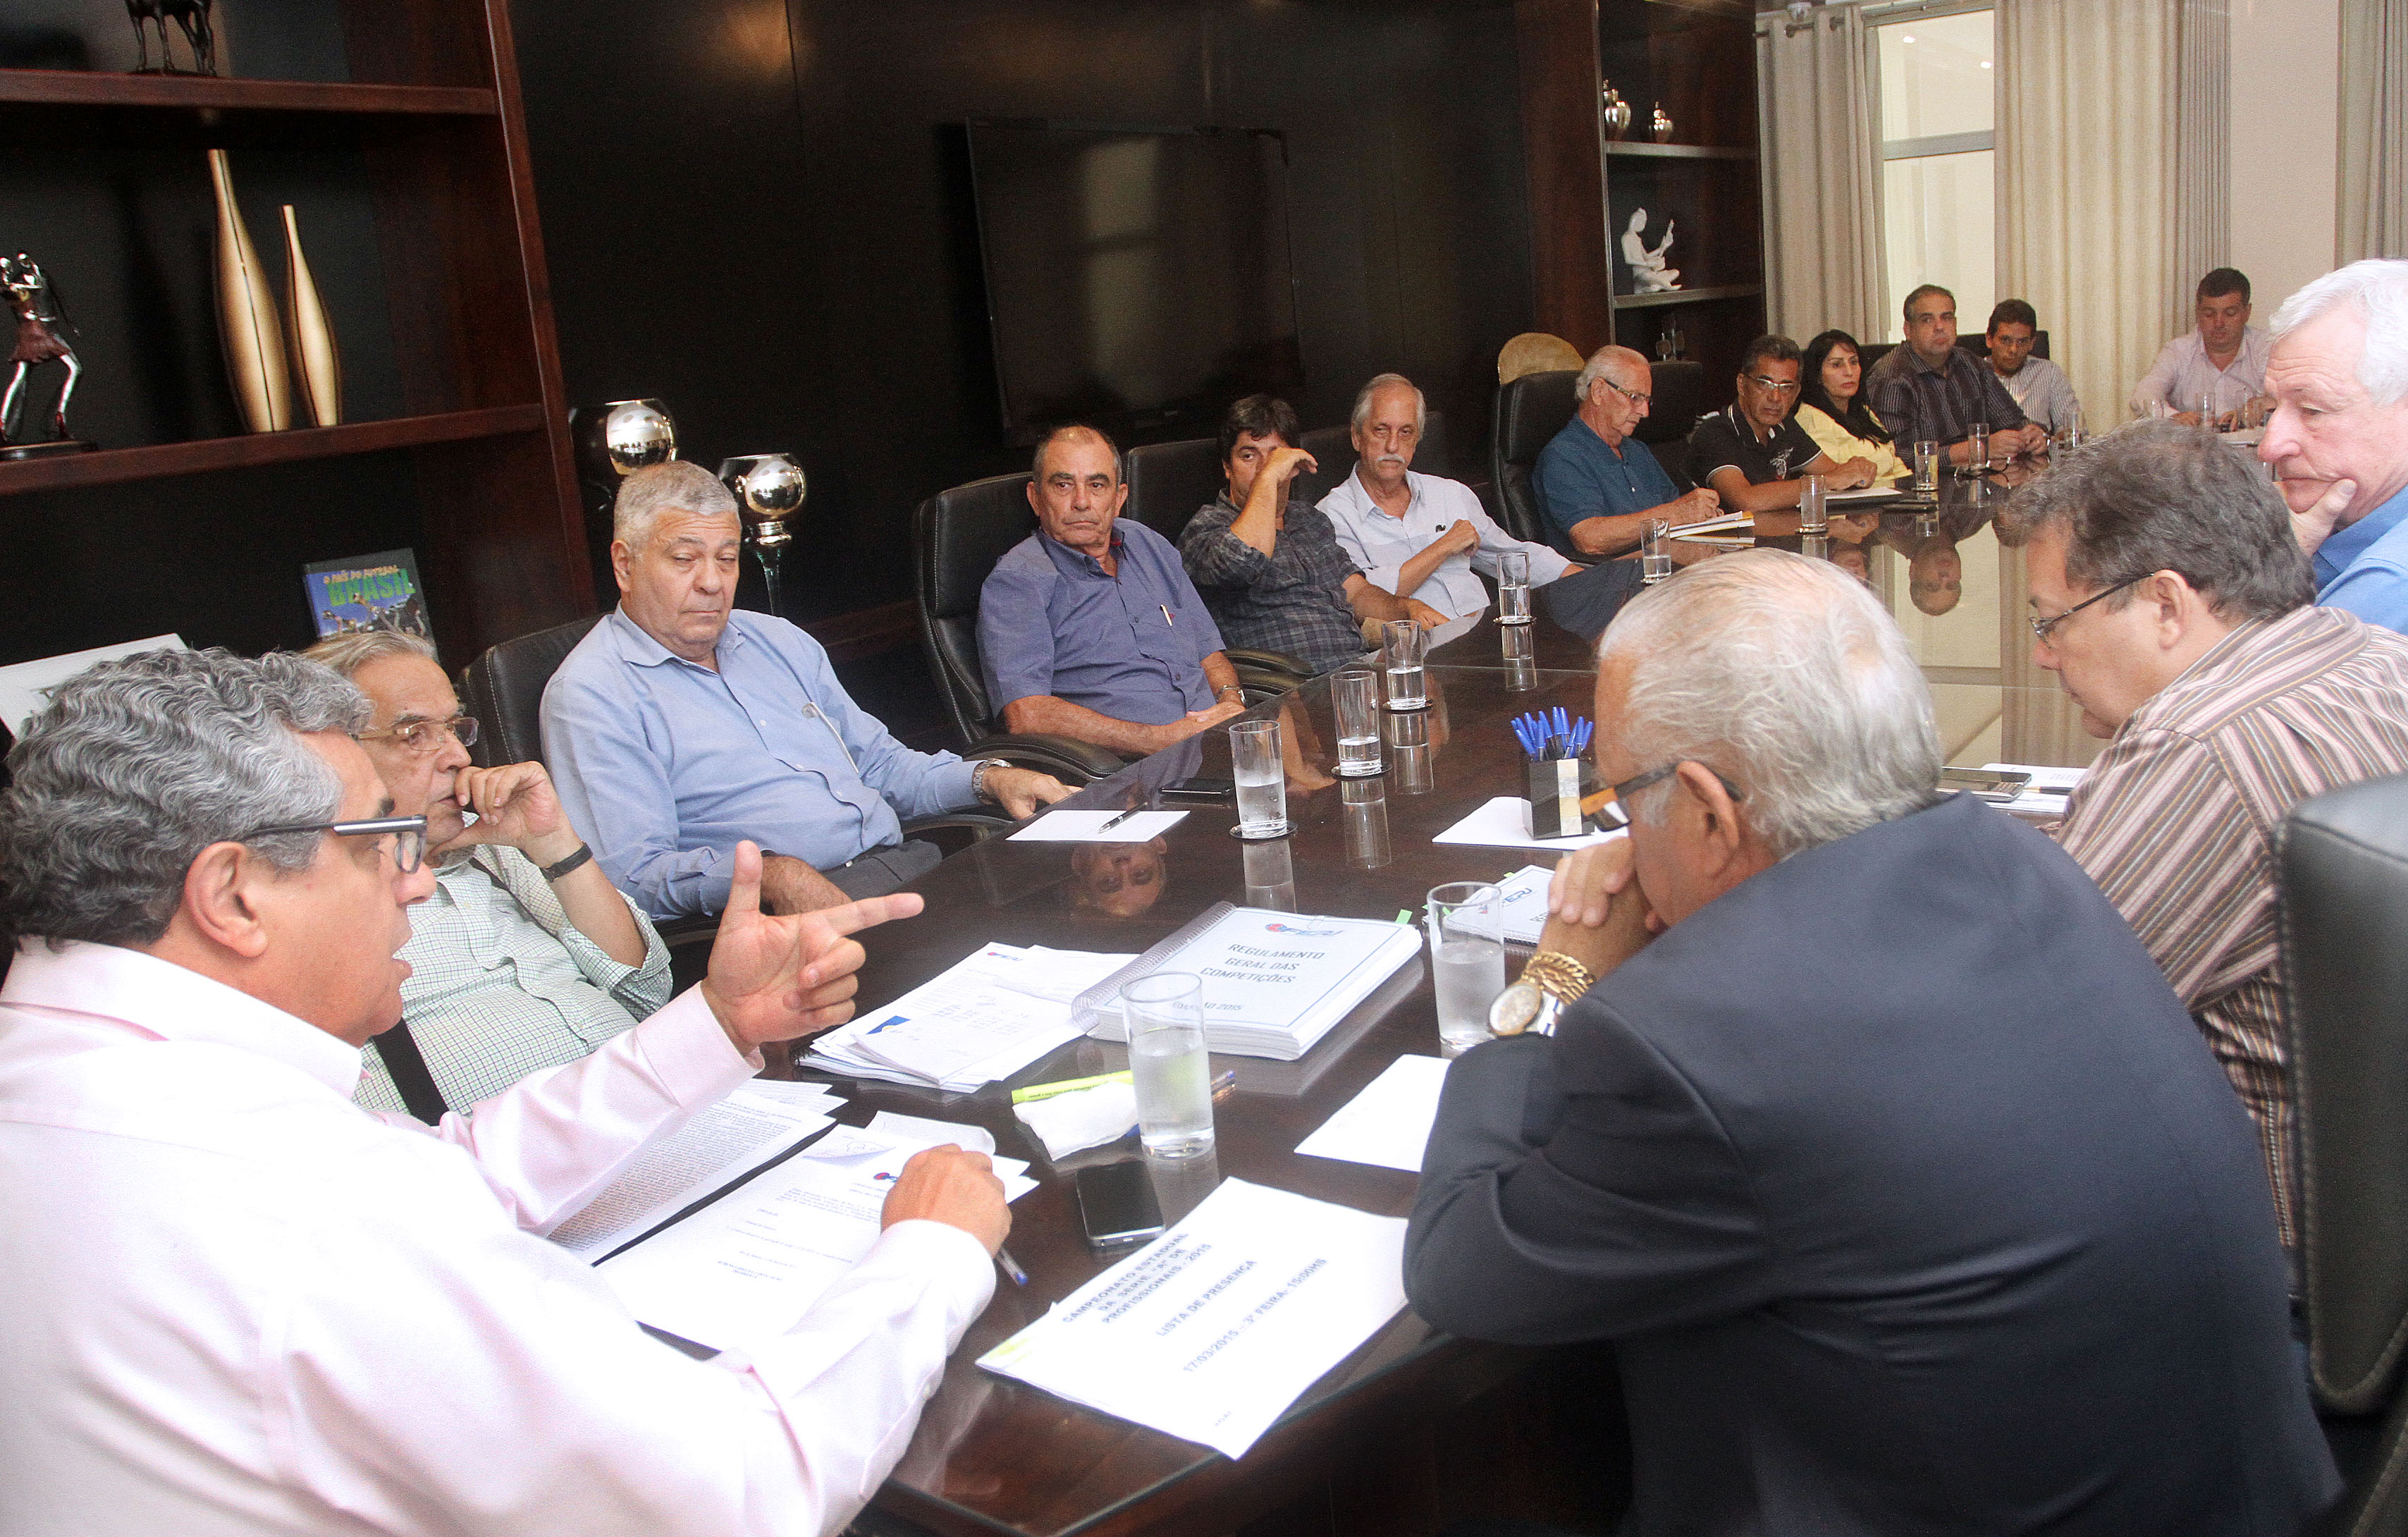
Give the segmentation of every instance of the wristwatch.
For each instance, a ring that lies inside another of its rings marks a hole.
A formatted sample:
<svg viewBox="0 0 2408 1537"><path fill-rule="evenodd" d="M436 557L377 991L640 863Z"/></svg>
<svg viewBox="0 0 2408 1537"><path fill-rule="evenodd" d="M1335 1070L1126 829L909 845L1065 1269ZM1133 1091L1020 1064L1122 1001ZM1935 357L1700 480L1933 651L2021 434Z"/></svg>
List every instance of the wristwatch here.
<svg viewBox="0 0 2408 1537"><path fill-rule="evenodd" d="M991 769L1010 767L1006 760L996 758L980 761L974 765L970 784L975 798L992 803L999 804L999 798L987 794L986 783Z"/></svg>
<svg viewBox="0 0 2408 1537"><path fill-rule="evenodd" d="M1532 955L1519 980L1500 993L1491 1006L1489 1027L1493 1035L1506 1037L1527 1033L1553 1035L1561 1010L1584 993L1596 982L1593 974L1580 963L1559 953L1541 951Z"/></svg>

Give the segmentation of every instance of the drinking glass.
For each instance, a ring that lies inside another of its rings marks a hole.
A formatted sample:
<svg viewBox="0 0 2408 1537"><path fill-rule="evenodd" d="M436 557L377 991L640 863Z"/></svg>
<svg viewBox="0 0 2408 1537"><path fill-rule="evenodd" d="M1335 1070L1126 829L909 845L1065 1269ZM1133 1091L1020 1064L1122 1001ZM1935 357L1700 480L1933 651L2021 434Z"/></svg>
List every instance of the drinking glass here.
<svg viewBox="0 0 2408 1537"><path fill-rule="evenodd" d="M1242 847L1246 906L1292 912L1297 910L1292 853L1289 842L1283 839L1247 843Z"/></svg>
<svg viewBox="0 0 2408 1537"><path fill-rule="evenodd" d="M1240 721L1229 727L1238 811L1237 836L1242 839L1275 838L1292 830L1285 816L1284 797L1285 781L1279 722L1275 720Z"/></svg>
<svg viewBox="0 0 2408 1537"><path fill-rule="evenodd" d="M1642 582L1650 585L1660 582L1672 574L1673 559L1669 547L1670 524L1668 520L1651 519L1645 524L1641 544Z"/></svg>
<svg viewBox="0 0 2408 1537"><path fill-rule="evenodd" d="M1340 795L1346 843L1346 857L1350 866L1363 869L1383 868L1392 862L1385 785L1381 779L1340 781Z"/></svg>
<svg viewBox="0 0 2408 1537"><path fill-rule="evenodd" d="M1828 492L1826 479L1818 475L1810 475L1804 479L1799 506L1799 527L1801 534L1820 535L1828 533Z"/></svg>
<svg viewBox="0 0 2408 1537"><path fill-rule="evenodd" d="M1459 881L1434 887L1427 893L1426 926L1442 1055L1453 1056L1491 1038L1488 1024L1490 1007L1504 987L1504 949L1502 941L1499 890L1493 884Z"/></svg>
<svg viewBox="0 0 2408 1537"><path fill-rule="evenodd" d="M1968 452L1963 470L1966 474L1977 478L1986 471L1989 464L1989 432L1986 423L1976 422L1970 426L1967 439Z"/></svg>
<svg viewBox="0 0 2408 1537"><path fill-rule="evenodd" d="M1331 691L1338 740L1337 775L1349 778L1374 775L1382 772L1383 764L1379 729L1381 694L1378 674L1367 668L1350 668L1332 675Z"/></svg>
<svg viewBox="0 0 2408 1537"><path fill-rule="evenodd" d="M1936 440L1918 440L1914 444L1914 489L1917 494L1928 496L1937 493L1942 445Z"/></svg>
<svg viewBox="0 0 2408 1537"><path fill-rule="evenodd" d="M2211 381L2202 390L2198 410L2201 425L2212 431L2222 431L2220 404L2221 393L2219 388L2220 381Z"/></svg>
<svg viewBox="0 0 2408 1537"><path fill-rule="evenodd" d="M1538 682L1532 633L1526 626L1500 630L1501 657L1506 668L1508 692L1524 692L1535 688Z"/></svg>
<svg viewBox="0 0 2408 1537"><path fill-rule="evenodd" d="M1191 1157L1210 1151L1214 1143L1210 1067L1202 1016L1201 978L1187 972L1156 972L1124 984L1120 996L1126 1029L1141 1143L1148 1155L1173 1159Z"/></svg>
<svg viewBox="0 0 2408 1537"><path fill-rule="evenodd" d="M1532 622L1530 603L1529 556L1526 552L1515 551L1504 553L1500 558L1498 583L1498 623L1501 625L1526 625Z"/></svg>
<svg viewBox="0 0 2408 1537"><path fill-rule="evenodd" d="M1421 710L1426 706L1426 633L1416 620L1391 620L1384 625L1383 654L1387 682L1386 709L1393 711Z"/></svg>
<svg viewBox="0 0 2408 1537"><path fill-rule="evenodd" d="M1819 534L1805 534L1800 539L1800 553L1810 558L1828 560L1830 541L1828 536Z"/></svg>
<svg viewBox="0 0 2408 1537"><path fill-rule="evenodd" d="M1383 734L1388 752L1388 780L1398 796L1416 796L1429 793L1434 788L1434 749L1430 738L1428 714L1415 711L1388 714Z"/></svg>

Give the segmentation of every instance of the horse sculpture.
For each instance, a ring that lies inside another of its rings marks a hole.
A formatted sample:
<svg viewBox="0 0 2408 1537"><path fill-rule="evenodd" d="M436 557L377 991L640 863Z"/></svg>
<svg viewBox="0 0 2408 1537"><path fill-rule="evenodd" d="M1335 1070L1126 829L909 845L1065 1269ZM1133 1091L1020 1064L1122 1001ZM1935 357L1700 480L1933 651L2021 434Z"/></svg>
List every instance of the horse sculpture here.
<svg viewBox="0 0 2408 1537"><path fill-rule="evenodd" d="M173 65L167 26L172 20L183 34L194 63L194 74L212 76L218 73L210 15L214 0L124 0L136 33L139 56L136 73L153 73L148 58L149 35L145 22L157 26L163 57L157 73L180 74Z"/></svg>
<svg viewBox="0 0 2408 1537"><path fill-rule="evenodd" d="M14 370L0 402L0 444L20 445L26 441L22 435L26 380L35 367L50 362L64 363L66 378L50 418L50 439L67 439L66 410L81 368L72 343L73 329L66 322L52 285L30 254L21 253L0 259L0 286L16 319L16 335L10 356Z"/></svg>

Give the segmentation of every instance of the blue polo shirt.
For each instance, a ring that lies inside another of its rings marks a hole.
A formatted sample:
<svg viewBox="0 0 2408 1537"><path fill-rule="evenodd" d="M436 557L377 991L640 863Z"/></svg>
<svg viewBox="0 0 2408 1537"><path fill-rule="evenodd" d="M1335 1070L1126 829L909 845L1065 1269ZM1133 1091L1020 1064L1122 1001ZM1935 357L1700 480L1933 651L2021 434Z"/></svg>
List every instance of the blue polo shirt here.
<svg viewBox="0 0 2408 1537"><path fill-rule="evenodd" d="M1591 517L1627 515L1670 503L1681 494L1646 445L1627 437L1618 449L1608 444L1576 414L1543 449L1537 462L1536 484L1551 543L1565 554L1581 555L1570 538L1571 527Z"/></svg>
<svg viewBox="0 0 2408 1537"><path fill-rule="evenodd" d="M2356 523L2329 536L2312 560L2319 585L2317 604L2344 609L2372 624L2408 634L2408 489L2403 489Z"/></svg>
<svg viewBox="0 0 2408 1537"><path fill-rule="evenodd" d="M1148 526L1121 518L1111 528L1117 574L1107 575L1097 561L1037 531L1007 553L982 587L978 629L988 703L997 713L1016 699L1051 695L1113 719L1142 725L1162 725L1213 704L1213 693L1201 669L1202 658L1223 649L1222 636L1184 570L1177 549Z"/></svg>

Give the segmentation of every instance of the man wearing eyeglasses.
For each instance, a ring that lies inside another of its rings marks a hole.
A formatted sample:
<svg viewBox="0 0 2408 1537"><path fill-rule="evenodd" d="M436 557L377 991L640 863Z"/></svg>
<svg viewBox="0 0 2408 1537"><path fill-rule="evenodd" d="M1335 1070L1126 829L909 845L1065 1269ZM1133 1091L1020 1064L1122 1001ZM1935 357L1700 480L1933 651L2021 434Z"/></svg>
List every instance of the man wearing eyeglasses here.
<svg viewBox="0 0 2408 1537"><path fill-rule="evenodd" d="M700 1363L646 1335L588 1265L543 1240L642 1151L761 1070L761 1047L842 1021L862 955L850 932L920 910L910 894L783 918L759 911L760 853L744 843L707 980L605 1047L432 1128L351 1104L361 1046L399 1014L407 907L431 889L420 817L403 817L351 732L368 728L358 693L326 669L292 656L171 652L102 664L66 683L9 756L13 783L0 799L0 934L18 944L0 1004L0 1282L12 1312L0 1336L0 1478L11 1534L377 1532L401 1537L538 1531L655 1537L839 1531L896 1463L953 1347L987 1302L1009 1208L984 1155L937 1147L900 1170L873 1247L789 1329L736 1357Z"/></svg>
<svg viewBox="0 0 2408 1537"><path fill-rule="evenodd" d="M1910 292L1903 307L1905 343L1890 348L1866 375L1864 388L1874 409L1902 446L1928 440L1942 444L1951 464L1962 466L1970 459L1969 434L1974 423L1987 425L1989 451L1994 458L2046 452L2046 434L2028 419L1997 374L1972 353L1957 346L1954 294L1935 284L1924 284Z"/></svg>
<svg viewBox="0 0 2408 1537"><path fill-rule="evenodd" d="M667 952L648 918L610 884L562 808L541 763L475 767L466 750L476 740L478 721L465 714L430 643L412 633L380 630L329 638L303 654L351 680L374 711L369 728L355 734L400 807L424 813L437 885L429 899L409 909L413 938L402 954L413 970L402 987L405 1028L381 1035L366 1054L358 1101L378 1110L427 1112L421 1065L444 1105L467 1108L538 1070L580 1057L665 1005L672 988Z"/></svg>
<svg viewBox="0 0 2408 1537"><path fill-rule="evenodd" d="M2295 1181L2273 840L2294 803L2340 784L2408 769L2408 639L2338 609L2314 606L2314 585L2281 497L2249 461L2199 428L2149 420L2129 424L2020 490L2000 524L2001 541L2025 549L2036 665L2055 672L2089 733L2109 742L2071 797L2057 838L2096 880L2164 970L2258 1126L2286 1245L2294 1242Z"/></svg>
<svg viewBox="0 0 2408 1537"><path fill-rule="evenodd" d="M1526 1346L1611 1340L1631 1434L1630 1537L1711 1532L2040 1532L2070 1537L2263 1537L2300 1531L2340 1487L2291 1348L2284 1261L2250 1125L2149 956L2075 863L1992 806L1935 792L1942 759L1928 687L1884 602L1828 562L1760 549L1711 561L1635 598L1603 639L1597 673L1597 768L1631 816L1628 837L1569 854L1557 867L1538 950L1490 1014L1496 1039L1453 1063L1428 1140L1405 1247L1405 1286L1416 1314L1446 1332ZM1878 953L1833 953L1834 927L1882 932Z"/></svg>
<svg viewBox="0 0 2408 1537"><path fill-rule="evenodd" d="M1727 510L1754 513L1775 512L1799 507L1807 476L1822 476L1831 491L1871 485L1879 471L1870 460L1856 457L1842 462L1831 460L1795 420L1802 354L1794 340L1778 335L1757 337L1742 356L1734 405L1703 419L1691 433L1691 455L1701 483L1711 486ZM1795 527L1786 521L1759 521L1758 534L1792 533Z"/></svg>
<svg viewBox="0 0 2408 1537"><path fill-rule="evenodd" d="M1577 413L1546 445L1536 463L1534 478L1552 543L1561 553L1587 560L1635 553L1651 521L1678 525L1712 518L1720 509L1713 491L1699 488L1682 493L1648 446L1631 436L1653 410L1652 367L1641 352L1610 344L1592 354L1574 381ZM1685 564L1710 552L1704 547L1684 542L1675 546L1677 559Z"/></svg>

